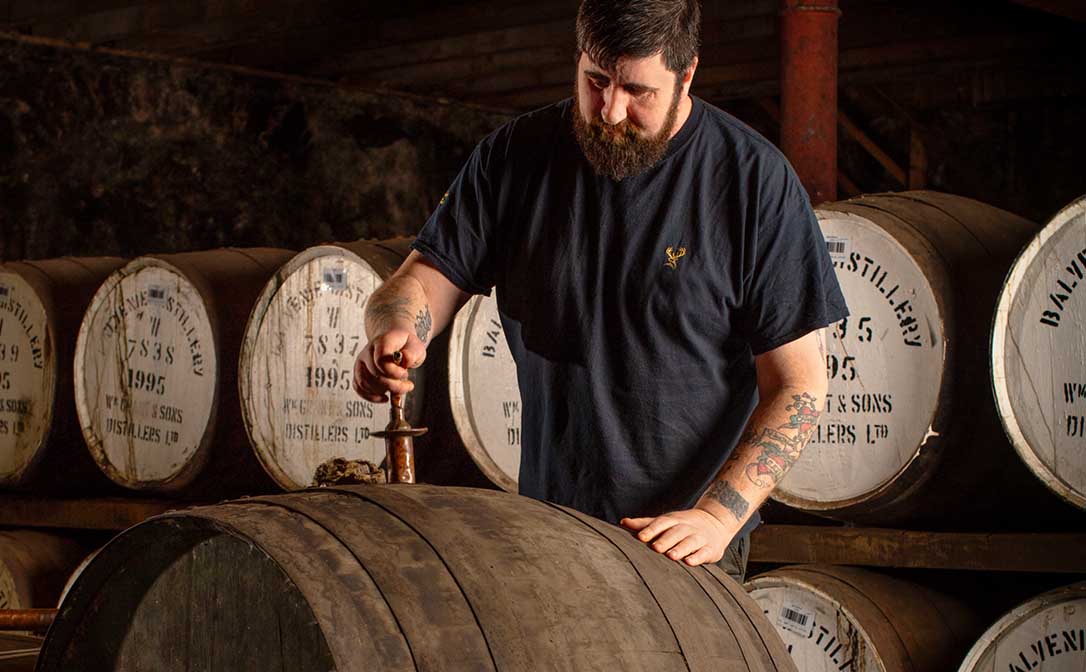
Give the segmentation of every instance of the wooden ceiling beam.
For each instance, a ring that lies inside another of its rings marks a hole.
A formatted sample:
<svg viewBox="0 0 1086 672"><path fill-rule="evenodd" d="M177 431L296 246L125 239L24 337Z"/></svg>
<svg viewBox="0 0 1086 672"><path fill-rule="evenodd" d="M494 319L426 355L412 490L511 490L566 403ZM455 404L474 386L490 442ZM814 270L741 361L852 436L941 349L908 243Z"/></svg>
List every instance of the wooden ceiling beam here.
<svg viewBox="0 0 1086 672"><path fill-rule="evenodd" d="M485 77L499 72L537 67L542 63L558 63L564 60L573 66L573 48L571 44L558 47L536 47L509 50L476 56L470 56L385 68L341 76L337 79L343 83L375 85L393 87L408 87L412 89L429 88L434 84L447 85L463 80Z"/></svg>
<svg viewBox="0 0 1086 672"><path fill-rule="evenodd" d="M483 77L492 76L500 79L507 74L500 71L502 63L519 63L515 67L529 67L540 70L553 67L568 68L575 48L574 19L570 18L540 24L410 43L396 46L360 50L342 55L314 68L315 74L355 81L377 82L422 72L430 65L460 73L471 72ZM775 17L756 16L709 23L704 33L713 37L704 39L703 60L718 58L725 51L733 55L740 48L749 49L756 41L760 47L774 49ZM538 50L539 59L530 63L530 51ZM531 80L538 80L541 75L524 75ZM475 84L472 89L483 89L482 85Z"/></svg>
<svg viewBox="0 0 1086 672"><path fill-rule="evenodd" d="M1086 4L1079 0L1009 0L1016 4L1079 22L1086 22Z"/></svg>
<svg viewBox="0 0 1086 672"><path fill-rule="evenodd" d="M1047 50L1038 51L1037 46L1061 44L1056 35L1048 33L1033 33L1013 36L997 35L923 41L843 50L839 60L841 82L862 84L950 72L955 72L1009 59L1025 56L1035 60L1045 60ZM751 62L700 66L694 80L694 92L710 100L729 100L779 94L778 76L779 68L778 59L774 56ZM476 91L465 99L496 106L523 109L568 96L571 88L571 75L568 67L544 73L538 72L523 75L523 81L529 85L510 90Z"/></svg>
<svg viewBox="0 0 1086 672"><path fill-rule="evenodd" d="M477 57L509 50L565 46L571 55L574 48L573 19L560 19L531 25L416 42L398 46L369 49L353 50L316 65L314 70L325 76L336 76L349 73L353 75L373 70L387 69L401 66L437 62L466 57Z"/></svg>

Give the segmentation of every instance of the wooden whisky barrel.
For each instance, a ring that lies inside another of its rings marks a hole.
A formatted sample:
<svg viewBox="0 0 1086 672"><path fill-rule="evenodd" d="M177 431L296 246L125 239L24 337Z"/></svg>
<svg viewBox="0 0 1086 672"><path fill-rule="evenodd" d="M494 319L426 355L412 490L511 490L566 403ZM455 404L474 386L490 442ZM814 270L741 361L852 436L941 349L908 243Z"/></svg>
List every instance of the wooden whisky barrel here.
<svg viewBox="0 0 1086 672"><path fill-rule="evenodd" d="M877 670L881 672L941 672L952 669L960 660L980 629L975 616L959 602L918 585L857 568L813 565L780 568L758 576L746 584L751 595L781 636L800 672L828 672L842 670Z"/></svg>
<svg viewBox="0 0 1086 672"><path fill-rule="evenodd" d="M90 301L102 281L125 262L121 258L66 258L47 260L10 262L0 265L0 487L71 494L101 491L108 484L83 447L72 391L72 361L79 324Z"/></svg>
<svg viewBox="0 0 1086 672"><path fill-rule="evenodd" d="M522 672L537 670L795 670L779 639L745 591L714 566L692 569L656 554L625 531L564 508L502 492L449 487L372 485L324 488L166 514L129 529L104 548L76 582L48 634L38 665L42 672L71 669L76 662L85 669L228 670L502 670Z"/></svg>
<svg viewBox="0 0 1086 672"><path fill-rule="evenodd" d="M1011 442L1028 468L1055 493L1078 508L1086 509L1086 196L1065 207L1028 243L1012 267L1001 292L992 331L991 369L993 386L1001 420Z"/></svg>
<svg viewBox="0 0 1086 672"><path fill-rule="evenodd" d="M981 636L966 656L958 672L1080 672L1086 668L1086 581L1043 594L1015 608L1002 617Z"/></svg>
<svg viewBox="0 0 1086 672"><path fill-rule="evenodd" d="M284 249L251 248L138 257L108 278L94 297L80 328L75 355L75 399L83 433L93 458L108 477L127 488L193 496L222 496L270 489L271 485L250 451L238 418L236 367L245 321L263 285L292 254Z"/></svg>
<svg viewBox="0 0 1086 672"><path fill-rule="evenodd" d="M86 555L72 571L68 577L61 590L56 603L58 607L63 603L74 584L83 571L96 556L100 548L97 548Z"/></svg>
<svg viewBox="0 0 1086 672"><path fill-rule="evenodd" d="M499 315L496 295L473 297L457 314L450 328L447 352L447 391L450 411L456 431L443 437L448 440L455 439L490 482L508 492L517 492L520 457L521 431L521 402L516 369Z"/></svg>
<svg viewBox="0 0 1086 672"><path fill-rule="evenodd" d="M313 486L316 468L332 459L365 460L380 465L385 455L385 440L370 436L389 422L388 405L363 401L352 389L353 366L357 353L368 344L364 329L364 309L371 294L398 268L407 254L410 237L385 241L363 241L316 246L295 255L267 282L248 320L239 363L239 384L244 424L254 450L265 470L280 487L290 490ZM419 416L415 402L423 393L421 369L412 373L417 390L408 397L410 422L417 425Z"/></svg>
<svg viewBox="0 0 1086 672"><path fill-rule="evenodd" d="M58 535L28 530L0 531L0 609L50 608L55 605L67 578L85 555L87 550L79 543Z"/></svg>
<svg viewBox="0 0 1086 672"><path fill-rule="evenodd" d="M1006 483L1018 494L1033 487L1006 446L988 387L987 345L992 312L1006 269L1037 227L1020 217L970 199L921 191L873 195L820 206L816 211L851 315L827 330L827 367L829 390L821 422L809 446L772 496L780 502L811 512L852 521L883 524L913 521L942 526L973 520L977 509L991 503L992 483Z"/></svg>

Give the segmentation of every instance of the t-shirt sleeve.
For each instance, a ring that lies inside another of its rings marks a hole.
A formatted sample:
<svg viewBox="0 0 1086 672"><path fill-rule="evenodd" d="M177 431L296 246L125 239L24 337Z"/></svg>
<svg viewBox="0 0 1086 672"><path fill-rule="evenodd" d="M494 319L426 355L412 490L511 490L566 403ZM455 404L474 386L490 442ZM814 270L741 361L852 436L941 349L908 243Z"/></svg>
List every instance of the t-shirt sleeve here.
<svg viewBox="0 0 1086 672"><path fill-rule="evenodd" d="M761 354L846 317L848 310L827 250L827 246L806 193L794 171L783 159L772 171L774 177L760 185L761 200L751 242L751 259L744 298L744 329L754 355Z"/></svg>
<svg viewBox="0 0 1086 672"><path fill-rule="evenodd" d="M492 192L493 150L494 136L490 136L477 146L410 247L418 251L454 284L467 293L489 295L494 282L495 217L494 212L496 205Z"/></svg>

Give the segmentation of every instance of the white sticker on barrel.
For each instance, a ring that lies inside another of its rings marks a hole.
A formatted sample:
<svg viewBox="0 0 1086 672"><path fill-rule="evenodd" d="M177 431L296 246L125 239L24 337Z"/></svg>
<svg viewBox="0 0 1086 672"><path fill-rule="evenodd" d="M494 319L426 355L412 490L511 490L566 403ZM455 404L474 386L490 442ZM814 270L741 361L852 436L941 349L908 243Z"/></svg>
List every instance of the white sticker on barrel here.
<svg viewBox="0 0 1086 672"><path fill-rule="evenodd" d="M450 390L457 427L465 443L472 443L490 458L503 475L515 484L519 475L521 448L521 402L515 364L505 336L498 309L496 294L486 297L478 297L458 315L457 320L469 320L457 330L464 335L458 342L462 349L457 355L460 362L452 364L459 375L451 374L452 385L458 389Z"/></svg>
<svg viewBox="0 0 1086 672"><path fill-rule="evenodd" d="M53 346L49 342L47 314L37 294L21 276L6 271L0 274L0 484L8 479L18 479L37 453L49 429L48 422L55 393L52 387L55 368Z"/></svg>
<svg viewBox="0 0 1086 672"><path fill-rule="evenodd" d="M820 594L797 585L756 586L750 594L774 625L799 670L806 672L838 672L882 669L870 644L848 617L835 603ZM801 628L797 622L804 619L806 623Z"/></svg>
<svg viewBox="0 0 1086 672"><path fill-rule="evenodd" d="M803 638L807 638L811 635L814 625L814 614L807 610L801 605L791 601L785 601L781 608L776 623L779 628L796 634Z"/></svg>
<svg viewBox="0 0 1086 672"><path fill-rule="evenodd" d="M827 236L825 238L828 253L833 261L844 260L848 259L850 251L850 241L846 238Z"/></svg>
<svg viewBox="0 0 1086 672"><path fill-rule="evenodd" d="M348 272L341 262L334 265L327 265L322 267L322 276L325 289L332 290L342 290L346 289L348 281Z"/></svg>
<svg viewBox="0 0 1086 672"><path fill-rule="evenodd" d="M848 241L847 255L834 260L833 264L851 315L826 329L826 362L829 387L821 419L809 445L779 486L780 496L830 504L860 497L891 481L911 460L925 440L937 405L944 358L944 337L934 293L916 262L895 239L865 218L833 212L818 211L823 233L829 238Z"/></svg>
<svg viewBox="0 0 1086 672"><path fill-rule="evenodd" d="M81 419L91 435L90 441L125 483L136 485L166 481L178 475L199 449L212 418L218 376L217 355L210 322L202 297L189 281L171 269L151 263L123 276L108 293L97 296L83 340L83 360L76 365L82 376L80 394L87 416Z"/></svg>
<svg viewBox="0 0 1086 672"><path fill-rule="evenodd" d="M982 636L962 667L962 672L1081 672L1086 669L1086 596L1078 599L1069 600L1040 609L1026 609L1022 619L1003 619Z"/></svg>
<svg viewBox="0 0 1086 672"><path fill-rule="evenodd" d="M1029 465L1056 492L1081 508L1086 508L1086 198L1061 211L1024 250L1011 271L1000 300L994 327L993 370L996 394L1002 418L1015 447Z"/></svg>
<svg viewBox="0 0 1086 672"><path fill-rule="evenodd" d="M274 295L259 325L251 360L248 364L250 389L243 391L251 421L249 429L262 459L282 486L290 488L311 487L317 467L331 459L366 460L379 465L385 458L385 443L371 434L387 425L387 405L383 413L377 413L374 404L361 399L352 389L353 367L357 353L368 344L363 331L365 302L381 283L380 276L368 266L338 253L309 260L287 276Z"/></svg>

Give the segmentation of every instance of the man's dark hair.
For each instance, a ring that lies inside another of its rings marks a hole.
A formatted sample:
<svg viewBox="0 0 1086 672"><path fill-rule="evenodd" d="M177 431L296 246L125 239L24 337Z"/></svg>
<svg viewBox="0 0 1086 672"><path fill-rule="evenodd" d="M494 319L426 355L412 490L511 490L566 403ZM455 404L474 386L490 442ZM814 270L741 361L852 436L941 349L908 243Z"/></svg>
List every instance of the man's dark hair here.
<svg viewBox="0 0 1086 672"><path fill-rule="evenodd" d="M600 66L610 71L621 57L643 58L662 52L666 67L677 74L683 73L691 64L698 50L700 38L700 0L583 0L578 13L576 30L578 54L585 52Z"/></svg>

